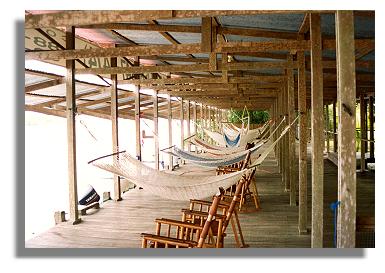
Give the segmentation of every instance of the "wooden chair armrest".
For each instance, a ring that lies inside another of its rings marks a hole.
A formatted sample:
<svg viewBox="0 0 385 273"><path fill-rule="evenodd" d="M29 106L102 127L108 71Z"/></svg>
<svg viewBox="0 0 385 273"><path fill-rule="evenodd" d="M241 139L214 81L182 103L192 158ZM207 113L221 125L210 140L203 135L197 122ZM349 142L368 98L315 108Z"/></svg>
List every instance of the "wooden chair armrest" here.
<svg viewBox="0 0 385 273"><path fill-rule="evenodd" d="M212 202L212 201L199 200L195 199L191 199L190 202L190 204L194 204L201 205L211 206ZM219 205L218 203L218 208L228 208L229 204L230 203L220 201Z"/></svg>
<svg viewBox="0 0 385 273"><path fill-rule="evenodd" d="M181 211L186 214L199 217L207 217L208 213L206 212L196 211L188 209L182 209ZM221 215L217 214L215 217L215 219L222 219L222 220L226 218L226 216L225 215Z"/></svg>
<svg viewBox="0 0 385 273"><path fill-rule="evenodd" d="M141 235L142 239L149 240L155 242L166 244L169 244L181 247L192 248L196 246L197 244L197 242L189 241L181 239L172 238L164 236L151 234L143 233Z"/></svg>
<svg viewBox="0 0 385 273"><path fill-rule="evenodd" d="M176 226L180 227L193 229L198 230L203 230L203 226L201 226L198 224L196 224L185 222L182 221L169 219L162 218L160 219L155 219L155 222L158 223L163 224Z"/></svg>

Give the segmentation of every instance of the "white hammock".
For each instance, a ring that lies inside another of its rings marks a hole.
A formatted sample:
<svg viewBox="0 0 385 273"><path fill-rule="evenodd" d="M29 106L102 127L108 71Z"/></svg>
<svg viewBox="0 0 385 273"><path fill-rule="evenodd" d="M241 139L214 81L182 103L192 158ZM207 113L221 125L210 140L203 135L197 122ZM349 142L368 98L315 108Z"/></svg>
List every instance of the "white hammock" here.
<svg viewBox="0 0 385 273"><path fill-rule="evenodd" d="M205 133L216 142L219 146L226 147L226 143L224 138L222 133L221 135L220 133L211 131L205 128L202 128Z"/></svg>
<svg viewBox="0 0 385 273"><path fill-rule="evenodd" d="M110 157L97 160L91 163L95 166L123 177L152 194L165 198L175 200L184 200L208 198L214 195L218 192L219 187L226 189L235 184L239 181L243 174L247 173L247 169L237 172L218 176L214 175L206 176L181 176L167 173L156 170L149 167L132 157L127 153L120 153L118 159L114 160Z"/></svg>
<svg viewBox="0 0 385 273"><path fill-rule="evenodd" d="M282 138L297 119L298 117L284 129L279 137L268 147L262 153L247 169L232 173L216 176L217 175L205 176L179 176L174 174L170 174L153 169L145 165L132 157L127 153L122 153L113 157L107 156L90 161L94 166L124 177L138 186L155 195L174 200L180 200L199 199L211 197L217 193L219 187L226 189L238 182L242 176L250 169L254 168L260 165L267 156L274 148L276 144Z"/></svg>
<svg viewBox="0 0 385 273"><path fill-rule="evenodd" d="M235 139L240 133L242 136L243 132L243 129L241 129L238 131L231 128L226 124L223 123L222 125L222 129L224 133L230 137L231 139Z"/></svg>
<svg viewBox="0 0 385 273"><path fill-rule="evenodd" d="M203 150L208 153L215 155L228 155L241 151L245 150L245 147L223 147L212 145L196 137L189 139L189 142L194 145L198 146Z"/></svg>

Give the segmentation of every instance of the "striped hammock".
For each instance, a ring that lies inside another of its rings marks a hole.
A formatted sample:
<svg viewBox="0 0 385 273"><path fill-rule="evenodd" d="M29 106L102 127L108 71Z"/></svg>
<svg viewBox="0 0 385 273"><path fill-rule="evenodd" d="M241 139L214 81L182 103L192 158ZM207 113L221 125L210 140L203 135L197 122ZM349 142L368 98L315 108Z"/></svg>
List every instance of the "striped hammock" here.
<svg viewBox="0 0 385 273"><path fill-rule="evenodd" d="M231 155L211 156L211 157L206 154L199 154L193 153L186 151L184 151L176 147L172 147L172 151L170 153L187 161L195 165L198 165L204 167L213 167L225 166L233 164L244 160L248 152L252 154L258 150L264 143L260 143L260 144L255 146L248 150L244 150L240 152Z"/></svg>

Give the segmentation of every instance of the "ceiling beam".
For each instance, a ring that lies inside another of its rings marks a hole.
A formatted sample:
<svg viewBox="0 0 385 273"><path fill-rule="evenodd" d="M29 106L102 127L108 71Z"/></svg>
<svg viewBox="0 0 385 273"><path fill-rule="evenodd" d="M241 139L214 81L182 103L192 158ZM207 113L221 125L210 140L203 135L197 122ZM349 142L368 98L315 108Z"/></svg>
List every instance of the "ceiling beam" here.
<svg viewBox="0 0 385 273"><path fill-rule="evenodd" d="M227 71L238 70L246 70L265 69L278 68L285 69L288 67L288 63L285 61L281 62L246 62L228 63L223 65L222 63L218 63L216 70L210 70L212 69L209 64L180 65L173 65L151 66L127 67L118 67L96 68L84 68L75 70L77 74L123 74L127 73L132 74L153 73L170 72L185 72L208 71L214 71L223 70ZM297 64L296 62L293 62L293 68L295 68Z"/></svg>
<svg viewBox="0 0 385 273"><path fill-rule="evenodd" d="M63 11L54 13L38 14L27 14L25 17L25 28L63 27L72 26L93 25L111 23L134 22L139 22L151 20L181 18L208 17L231 15L273 14L285 14L311 12L304 10L120 10L110 11L96 10L92 10L88 11ZM315 11L318 12L325 12L323 11Z"/></svg>

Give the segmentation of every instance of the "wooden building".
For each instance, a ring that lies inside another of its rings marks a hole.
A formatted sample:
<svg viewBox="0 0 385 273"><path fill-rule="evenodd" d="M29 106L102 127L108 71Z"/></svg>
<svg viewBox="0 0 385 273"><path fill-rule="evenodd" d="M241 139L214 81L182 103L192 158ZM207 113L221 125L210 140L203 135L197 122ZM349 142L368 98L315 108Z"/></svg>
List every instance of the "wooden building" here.
<svg viewBox="0 0 385 273"><path fill-rule="evenodd" d="M140 132L140 118L154 119L155 133L158 129L157 118L188 120L196 120L219 123L229 109L267 110L274 121L285 116L288 124L299 114L297 137L294 130L280 142L270 160L275 163L271 180L283 185L283 189L276 188L291 220L281 224L281 230L296 230L278 244L268 244L269 236L265 237L266 243L252 246L299 247L325 248L325 230L332 224L324 222L326 208L330 205L326 201L338 200L337 248L356 248L357 207L362 205L365 216L374 216L374 183L360 192L356 189L362 181L374 181L374 175L364 174L366 167L365 152L370 150L370 157L374 159L374 100L375 96L374 53L375 40L374 25L375 11L337 11L199 10L172 10L146 11L25 11L25 59L51 63L65 68L65 74L36 71L25 67L25 110L63 117L67 120L68 158L68 183L70 191L69 223L78 225L61 224L68 237L86 236L78 209L75 115L80 114L111 120L113 152L118 152L118 117L136 121L136 156L141 159ZM120 180L117 175L114 180L115 190L114 201L109 205L118 211L127 208L134 210L134 205L129 203L130 198L123 198ZM361 141L360 173L356 173L356 102L360 103ZM134 240L122 224L118 224L121 233L110 240L104 238L96 243L96 247L123 247L110 242L116 240ZM55 247L55 238L50 241L42 235L26 243L27 247ZM251 216L242 216L247 223L245 228L252 239L258 225ZM170 203L157 200L165 214L175 215ZM83 247L73 242L56 241L56 247ZM93 82L84 80L83 74L95 75ZM268 235L270 222L258 232ZM155 142L155 157L159 159L159 144ZM133 201L143 194L129 195ZM324 159L326 154L337 166ZM279 215L281 207L270 212ZM268 200L262 207L268 211ZM188 131L197 131L188 124ZM140 91L144 89L154 90L150 93ZM98 222L96 213L91 221ZM128 242L124 247L137 246Z"/></svg>

